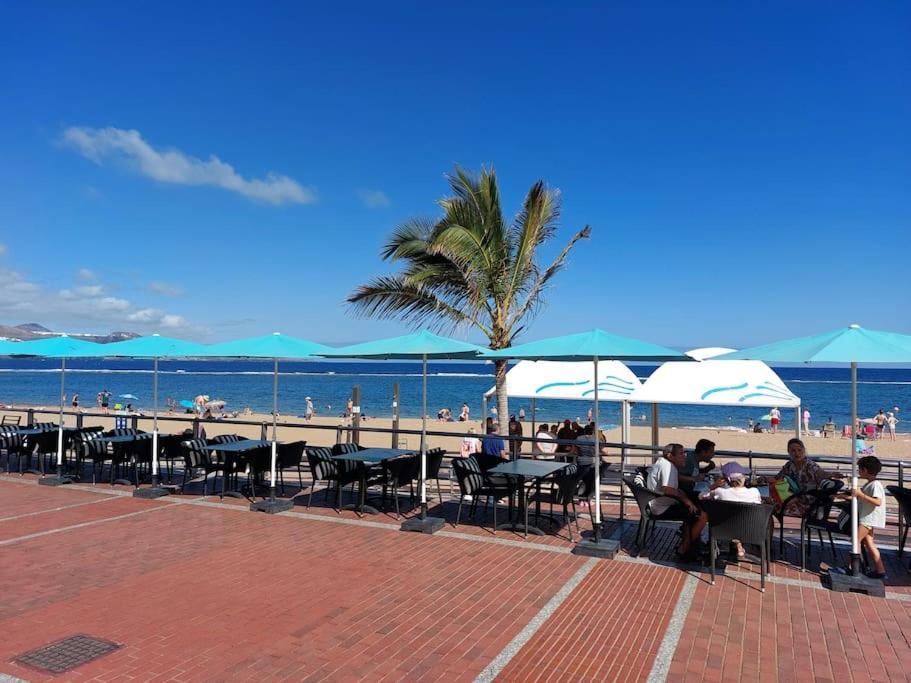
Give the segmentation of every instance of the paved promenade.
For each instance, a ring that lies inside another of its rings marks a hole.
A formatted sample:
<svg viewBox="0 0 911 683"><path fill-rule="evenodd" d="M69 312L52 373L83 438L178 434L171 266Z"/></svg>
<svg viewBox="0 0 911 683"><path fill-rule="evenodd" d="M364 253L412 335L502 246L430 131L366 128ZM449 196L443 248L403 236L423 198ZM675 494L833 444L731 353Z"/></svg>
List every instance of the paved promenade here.
<svg viewBox="0 0 911 683"><path fill-rule="evenodd" d="M661 530L651 557L633 557L624 552L611 562L572 556L567 535L523 540L522 535L463 524L430 537L401 532L391 515L359 517L316 505L307 513L305 495L293 512L272 516L248 512L243 501L218 502L218 497L175 496L153 501L133 499L127 487L76 485L58 488L38 486L33 478L0 475L0 680L149 681L253 680L473 680L864 681L909 680L911 669L911 586L902 564L890 553L887 599L825 591L815 573L801 573L787 562L776 562L765 595L758 591L758 576L747 566L730 571L712 586L701 569L668 566L671 530ZM56 676L35 665L35 650L78 634L99 639L109 652ZM634 527L610 523L606 532L627 545ZM447 502L443 515L454 518L455 505Z"/></svg>

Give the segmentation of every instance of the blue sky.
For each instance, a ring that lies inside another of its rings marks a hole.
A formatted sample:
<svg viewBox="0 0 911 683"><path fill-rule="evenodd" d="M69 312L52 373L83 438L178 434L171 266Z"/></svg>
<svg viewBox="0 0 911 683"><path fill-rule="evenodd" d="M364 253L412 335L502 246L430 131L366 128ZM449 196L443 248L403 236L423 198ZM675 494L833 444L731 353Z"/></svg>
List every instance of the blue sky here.
<svg viewBox="0 0 911 683"><path fill-rule="evenodd" d="M333 344L400 333L397 322L356 319L341 302L356 285L388 269L377 253L393 226L412 215L433 215L453 164L496 166L510 213L538 177L563 192L563 229L543 255L550 256L582 225L591 224L594 237L577 249L524 340L599 327L671 346L744 345L817 332L853 322L910 334L908 260L911 232L911 47L908 3L590 3L583 4L433 3L65 3L9 4L0 34L0 323L38 322L57 329L155 331L214 341L280 330Z"/></svg>

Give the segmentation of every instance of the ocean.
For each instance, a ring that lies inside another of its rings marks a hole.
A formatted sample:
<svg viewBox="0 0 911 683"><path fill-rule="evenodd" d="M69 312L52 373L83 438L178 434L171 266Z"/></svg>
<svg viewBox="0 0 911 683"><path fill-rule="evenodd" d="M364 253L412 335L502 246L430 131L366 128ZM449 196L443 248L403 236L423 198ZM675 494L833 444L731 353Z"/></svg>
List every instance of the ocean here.
<svg viewBox="0 0 911 683"><path fill-rule="evenodd" d="M421 368L418 362L317 361L280 363L279 396L280 413L288 415L303 414L306 396L312 397L318 415L339 415L355 385L360 385L362 412L370 416L389 417L392 411L393 384L399 382L401 414L406 417L420 417ZM242 410L246 405L258 412L270 412L272 397L272 363L264 361L181 361L160 361L160 402L163 407L166 397L191 400L200 393L226 401L228 410ZM115 395L132 394L139 398L131 403L142 410L151 408L152 376L151 361L88 359L68 362L66 381L68 401L78 392L82 406L93 406L98 392L106 388ZM839 425L850 423L850 377L848 368L827 368L803 366L775 368L781 378L812 412L811 427L817 428L830 417ZM469 404L473 420L481 417L482 394L493 386L493 366L484 362L429 362L428 411L432 415L445 406L457 416L463 401ZM0 403L56 405L59 393L59 361L48 359L0 359ZM911 409L911 369L863 368L859 369L858 406L861 417L872 417L878 410ZM662 425L696 427L745 427L749 419L757 420L767 411L737 407L700 407L664 404L659 412ZM537 400L538 422L584 418L591 403L582 401ZM619 404L603 403L601 412L603 425L619 423ZM633 424L648 424L651 413L649 406L633 406ZM524 408L529 420L532 412L528 399L510 400L510 413ZM633 370L643 381L654 370L654 366L632 365ZM782 410L783 426L790 429L794 422L793 410ZM911 431L898 411L898 431Z"/></svg>

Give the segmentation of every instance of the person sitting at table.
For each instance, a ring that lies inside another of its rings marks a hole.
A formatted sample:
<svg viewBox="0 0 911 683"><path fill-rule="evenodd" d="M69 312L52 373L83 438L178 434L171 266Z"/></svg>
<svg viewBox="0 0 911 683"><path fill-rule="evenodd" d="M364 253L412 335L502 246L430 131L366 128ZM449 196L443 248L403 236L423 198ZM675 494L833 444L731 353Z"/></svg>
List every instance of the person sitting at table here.
<svg viewBox="0 0 911 683"><path fill-rule="evenodd" d="M563 422L563 426L557 431L556 438L559 440L573 440L576 436L572 429L571 422L568 418ZM572 446L565 444L558 444L556 450L557 453L567 453L571 452Z"/></svg>
<svg viewBox="0 0 911 683"><path fill-rule="evenodd" d="M737 462L728 462L722 468L722 477L714 482L710 489L700 495L700 499L717 500L744 503L758 504L762 502L758 488L746 487L746 478L749 472ZM742 558L746 555L741 541L735 540L731 543L738 558Z"/></svg>
<svg viewBox="0 0 911 683"><path fill-rule="evenodd" d="M815 489L824 479L839 479L843 477L842 473L825 470L807 456L805 445L802 440L795 437L790 439L787 444L789 459L774 478L777 479L787 479L791 482L792 494L795 483L799 490ZM805 497L798 497L790 500L785 507L785 516L802 517L808 508L810 503Z"/></svg>
<svg viewBox="0 0 911 683"><path fill-rule="evenodd" d="M503 460L509 460L504 440L499 434L499 428L497 424L493 424L488 429L487 434L481 441L481 452L488 455L496 456Z"/></svg>
<svg viewBox="0 0 911 683"><path fill-rule="evenodd" d="M650 514L656 519L678 519L684 522L681 542L677 549L678 554L687 559L694 559L694 551L707 521L707 515L679 488L678 468L683 466L685 450L681 444L673 443L665 447L664 454L655 461L649 469L646 486L650 490L661 495L649 503Z"/></svg>
<svg viewBox="0 0 911 683"><path fill-rule="evenodd" d="M460 457L468 457L482 451L482 445L481 440L477 438L475 427L470 427L468 430L468 435L462 439L460 447Z"/></svg>
<svg viewBox="0 0 911 683"><path fill-rule="evenodd" d="M685 452L684 466L678 470L678 478L680 487L691 499L696 498L695 485L705 480L705 476L701 471L701 464L711 462L715 452L715 443L704 438L698 440L692 452Z"/></svg>
<svg viewBox="0 0 911 683"><path fill-rule="evenodd" d="M548 424L541 424L538 428L532 450L533 454L536 458L552 458L557 446L553 441L554 437L550 433Z"/></svg>
<svg viewBox="0 0 911 683"><path fill-rule="evenodd" d="M594 467L596 444L600 446L600 441L598 441L594 435L594 424L589 424L583 428L582 432L576 439L577 444L573 446L576 464L581 468L586 467ZM599 447L599 453L601 457L609 455L606 447Z"/></svg>

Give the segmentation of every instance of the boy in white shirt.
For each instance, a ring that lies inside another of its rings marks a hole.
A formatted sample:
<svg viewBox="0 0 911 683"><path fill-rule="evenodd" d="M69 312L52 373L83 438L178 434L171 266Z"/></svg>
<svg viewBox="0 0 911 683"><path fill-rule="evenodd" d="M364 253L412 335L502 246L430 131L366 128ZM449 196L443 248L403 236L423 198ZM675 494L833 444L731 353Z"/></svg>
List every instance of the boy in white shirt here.
<svg viewBox="0 0 911 683"><path fill-rule="evenodd" d="M876 478L882 468L881 462L874 456L866 456L859 459L857 463L859 477L868 481L862 488L857 488L848 493L838 495L842 498L849 499L853 497L858 499L858 538L861 544L866 548L868 556L875 567L866 574L871 578L880 579L887 577L880 553L876 547L874 537L875 529L886 528L886 513L885 490L883 484Z"/></svg>

